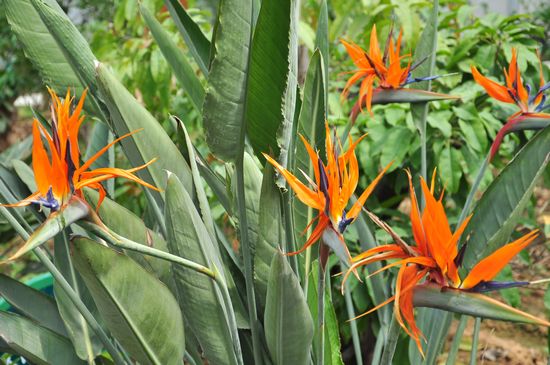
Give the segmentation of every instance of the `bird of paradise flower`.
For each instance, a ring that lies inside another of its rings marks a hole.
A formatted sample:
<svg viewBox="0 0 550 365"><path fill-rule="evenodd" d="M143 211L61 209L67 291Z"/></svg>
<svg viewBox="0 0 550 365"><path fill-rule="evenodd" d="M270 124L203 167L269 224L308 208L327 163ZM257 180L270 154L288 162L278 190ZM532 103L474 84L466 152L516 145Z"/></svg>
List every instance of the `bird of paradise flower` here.
<svg viewBox="0 0 550 365"><path fill-rule="evenodd" d="M355 150L358 144L367 134L354 141L349 137L349 148L341 153L342 144L338 136L334 144L328 124L325 124L326 136L325 144L327 161L326 165L315 150L301 134L300 137L308 153L313 167L315 181L304 174L310 187L303 183L299 179L270 156L264 153L266 160L275 167L286 180L291 189L295 192L298 199L303 203L319 212L315 218L309 223L307 229L317 221L317 225L306 241L303 247L297 251L288 253L289 256L301 253L321 239L325 231L329 230L336 233L349 257L349 253L341 235L346 229L357 217L366 201L391 164L386 166L362 193L348 211L345 210L357 187L359 179L359 168Z"/></svg>
<svg viewBox="0 0 550 365"><path fill-rule="evenodd" d="M439 199L434 198L434 188L435 172L430 189L421 177L421 185L426 202L425 211L420 215L410 173L407 172L409 180L410 197L412 205L410 218L415 246L408 245L387 225L370 212L369 214L377 224L391 235L394 243L375 247L352 258L352 264L343 279L344 283L350 274L362 266L385 260L396 260L369 275L374 275L393 267L399 266L396 282L395 295L358 317L369 314L390 303L395 301L394 314L399 324L416 343L422 354L421 338L422 334L415 321L413 300L414 288L423 281L442 288L450 288L463 291L482 292L529 284L524 282L499 283L491 280L504 268L513 257L533 241L539 233L535 230L500 248L476 264L463 280L460 276L458 270L461 264L462 252L458 250L458 242L468 223L471 216L467 217L452 233L442 201L443 193ZM550 325L547 321L536 319L539 324ZM535 318L525 313L530 318Z"/></svg>
<svg viewBox="0 0 550 365"><path fill-rule="evenodd" d="M383 54L378 43L376 25L373 25L370 35L369 52L365 51L355 43L341 39L341 42L357 68L347 82L342 93L342 98L347 98L351 87L360 81L359 98L352 114L352 120L356 117L358 111L365 103L369 113L373 115L371 108L374 95L381 90L407 90L412 95L420 97L419 101L426 101L434 99L456 98L451 96L418 90L408 89L403 89L406 85L417 82L433 80L442 76L413 77L411 73L415 69L427 59L427 57L412 65L411 54L401 55L402 31L400 31L397 39L394 43L392 27L389 33ZM409 59L405 67L401 66L403 59ZM408 101L414 101L413 97Z"/></svg>
<svg viewBox="0 0 550 365"><path fill-rule="evenodd" d="M86 89L82 94L77 105L72 109L75 98L68 89L65 97L62 101L53 90L48 89L52 99L51 110L51 133L35 118L33 122L33 130L32 165L37 191L17 203L0 205L6 207L22 207L34 204L42 208L48 208L54 214L75 199L85 202L82 190L86 187L99 191L99 197L96 210L99 208L106 195L102 182L117 177L122 177L159 192L159 189L136 176L135 172L145 168L157 159L154 159L141 166L130 169L112 168L97 168L90 171L90 166L113 145L139 131L131 132L116 139L102 148L86 161L81 163L81 159L78 138L80 127L85 119L82 110L86 96ZM15 259L27 251L22 248L9 259Z"/></svg>
<svg viewBox="0 0 550 365"><path fill-rule="evenodd" d="M550 83L545 83L542 66L542 62L539 54L539 71L540 83L538 88L535 93L533 89L529 84L525 84L521 76L517 61L518 57L517 50L512 47L512 55L507 72L505 68L503 70L506 83L502 85L482 75L475 66L471 65L471 71L475 81L484 88L491 97L502 102L516 105L521 109L509 117L507 121L497 134L490 150L490 160L494 157L505 135L519 123L528 119L535 119L550 120L550 114L542 112L549 107L545 104L548 96L545 94L550 88Z"/></svg>

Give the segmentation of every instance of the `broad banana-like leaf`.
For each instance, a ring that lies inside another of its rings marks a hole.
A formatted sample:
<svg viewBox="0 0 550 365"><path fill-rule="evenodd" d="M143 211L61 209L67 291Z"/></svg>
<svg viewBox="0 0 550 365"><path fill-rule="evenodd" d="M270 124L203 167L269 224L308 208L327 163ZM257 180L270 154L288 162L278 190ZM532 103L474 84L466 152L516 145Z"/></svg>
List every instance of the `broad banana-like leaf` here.
<svg viewBox="0 0 550 365"><path fill-rule="evenodd" d="M258 220L259 228L259 234L257 243L255 248L254 263L254 276L256 292L260 306L264 309L267 292L267 284L269 279L271 263L276 252L284 246L285 238L284 230L282 226L283 219L282 215L281 198L280 190L275 183L275 171L272 165L267 162L264 172L259 200L259 216Z"/></svg>
<svg viewBox="0 0 550 365"><path fill-rule="evenodd" d="M260 228L259 227L260 201L261 184L262 180L262 174L253 157L245 152L244 157L244 182L245 188L248 228L249 243L253 249L257 246ZM237 181L236 176L232 185L236 190ZM236 191L233 195L236 196Z"/></svg>
<svg viewBox="0 0 550 365"><path fill-rule="evenodd" d="M52 87L59 94L64 95L68 87L74 88L78 95L83 91L82 83L65 58L62 52L30 0L5 0L4 5L6 16L12 30L23 47L26 55L39 72L45 85ZM58 12L63 13L62 9L55 0L47 0L46 3Z"/></svg>
<svg viewBox="0 0 550 365"><path fill-rule="evenodd" d="M329 62L330 55L329 52L329 24L328 9L327 0L321 0L318 18L315 42L315 48L318 49L322 58L323 70L323 78L324 100L324 106L328 105L328 84ZM309 64L312 64L311 60Z"/></svg>
<svg viewBox="0 0 550 365"><path fill-rule="evenodd" d="M34 173L32 169L29 165L20 160L12 161L13 168L19 178L20 178L30 191L37 191L36 183L34 177Z"/></svg>
<svg viewBox="0 0 550 365"><path fill-rule="evenodd" d="M51 213L47 220L36 229L24 245L14 254L7 259L9 261L15 260L25 254L49 240L53 238L71 224L87 216L90 212L90 208L88 204L80 198L73 196L66 204L62 205L58 211Z"/></svg>
<svg viewBox="0 0 550 365"><path fill-rule="evenodd" d="M73 241L72 252L75 264L90 291L106 325L112 334L132 357L142 364L156 364L160 365L181 364L184 354L184 327L180 309L177 301L165 285L127 256L86 238L78 238Z"/></svg>
<svg viewBox="0 0 550 365"><path fill-rule="evenodd" d="M326 92L324 85L324 60L322 55L319 50L316 50L311 58L307 72L304 86L303 99L298 122L297 130L314 148L319 149L319 156L325 156L325 148ZM314 167L305 147L301 141L296 142L296 152L294 158L294 164L293 171L297 172L296 176L300 176L299 171L303 171L310 177L314 176L313 172ZM298 230L303 230L315 216L314 210L295 199L294 200L294 219L295 225ZM305 237L309 236L310 229Z"/></svg>
<svg viewBox="0 0 550 365"><path fill-rule="evenodd" d="M73 364L77 365L86 363L77 357L68 339L44 327L40 326L33 321L12 313L0 311L0 342L4 342L15 354L19 354L34 364L39 365L62 364Z"/></svg>
<svg viewBox="0 0 550 365"><path fill-rule="evenodd" d="M173 270L179 297L186 320L203 349L206 359L212 364L242 364L239 340L236 336L237 327L234 313L231 302L227 301L223 293L224 288L217 285L212 278L179 265L174 265ZM193 201L184 187L174 174L169 174L166 192L166 209L165 213L168 238L168 246L170 253L183 257L210 268L220 277L220 282L225 282L221 259L199 214L195 208Z"/></svg>
<svg viewBox="0 0 550 365"><path fill-rule="evenodd" d="M239 145L244 144L245 112L245 103L247 91L248 64L252 30L252 1L222 0L219 7L218 21L214 33L215 42L214 47L214 55L209 74L207 91L203 108L203 119L207 142L212 152L222 158L231 160L236 158L240 150Z"/></svg>
<svg viewBox="0 0 550 365"><path fill-rule="evenodd" d="M122 140L121 143L126 155L133 166L139 166L155 158L159 159L145 169L138 172L147 181L160 188L165 186L166 175L165 170L172 171L180 178L189 192L193 195L191 175L189 166L175 145L159 123L134 97L114 76L104 65L98 64L96 69L100 89L110 114L110 125L117 135L122 135L136 130L143 129L142 131ZM156 192L152 192L160 209L164 206L161 194Z"/></svg>
<svg viewBox="0 0 550 365"><path fill-rule="evenodd" d="M324 322L325 320L324 333L324 343L325 365L344 365L341 352L341 345L338 321L331 298L330 287L325 288L324 304L325 312ZM309 309L313 319L313 323L318 323L318 277L319 265L316 259L312 264L309 276L307 291L307 298ZM315 325L313 345L314 349L318 348L320 340L318 335L319 331ZM314 350L315 354L319 352Z"/></svg>
<svg viewBox="0 0 550 365"><path fill-rule="evenodd" d="M313 334L313 321L299 281L282 253L278 252L273 258L268 286L264 319L266 341L273 363L278 365L287 364L304 364L308 362Z"/></svg>
<svg viewBox="0 0 550 365"><path fill-rule="evenodd" d="M550 158L550 127L546 127L531 139L515 157L494 180L479 201L474 209L474 213L462 237L469 237L465 248L463 266L469 270L482 259L507 243L513 231L531 196L534 187L538 179L545 170Z"/></svg>
<svg viewBox="0 0 550 365"><path fill-rule="evenodd" d="M455 100L460 98L456 96L438 93L417 89L383 89L378 88L373 91L372 104L407 103L423 103L431 101L446 100Z"/></svg>
<svg viewBox="0 0 550 365"><path fill-rule="evenodd" d="M184 53L170 37L170 35L164 30L162 26L155 18L143 3L140 7L140 11L152 34L159 46L161 51L173 70L174 74L183 88L188 94L193 104L200 113L204 99L204 89L201 83L192 67L189 63Z"/></svg>
<svg viewBox="0 0 550 365"><path fill-rule="evenodd" d="M98 355L102 352L103 344L97 335L90 327L88 323L77 308L64 290L60 286L58 281L54 280L53 285L55 300L59 312L67 330L68 335L78 356L89 363ZM69 240L67 232L60 232L54 239L54 263L64 277L86 306L95 317L99 318L99 313L95 304L81 277L76 271L70 257L70 253Z"/></svg>
<svg viewBox="0 0 550 365"><path fill-rule="evenodd" d="M536 317L500 302L495 299L482 294L447 288L443 289L436 285L427 284L425 285L420 285L414 288L414 306L419 307L425 307L441 309L447 311L469 315L476 317L508 321L550 326L550 322Z"/></svg>
<svg viewBox="0 0 550 365"><path fill-rule="evenodd" d="M192 20L179 0L165 0L164 2L170 13L174 22L184 39L186 44L199 67L204 75L208 77L209 69L210 50L211 46L210 41L209 41L196 23Z"/></svg>
<svg viewBox="0 0 550 365"><path fill-rule="evenodd" d="M65 327L57 309L55 302L52 297L45 294L6 275L0 274L0 296L3 298L20 312L32 319L44 327L66 338L67 334Z"/></svg>
<svg viewBox="0 0 550 365"><path fill-rule="evenodd" d="M288 132L291 128L296 100L297 41L295 13L296 0L263 0L254 33L250 57L250 61L247 93L246 128L251 143L257 156L263 161L262 153L273 153L277 158L282 151L286 155L288 151L289 136ZM282 165L286 165L286 156L281 156Z"/></svg>

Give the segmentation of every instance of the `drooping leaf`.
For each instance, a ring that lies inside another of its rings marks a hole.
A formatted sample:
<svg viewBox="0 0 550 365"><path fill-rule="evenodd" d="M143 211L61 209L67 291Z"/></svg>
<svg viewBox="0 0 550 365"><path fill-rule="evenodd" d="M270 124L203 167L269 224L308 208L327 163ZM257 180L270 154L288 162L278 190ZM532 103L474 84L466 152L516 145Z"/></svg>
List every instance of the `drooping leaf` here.
<svg viewBox="0 0 550 365"><path fill-rule="evenodd" d="M173 20L184 39L186 44L202 72L206 76L208 76L209 70L210 49L211 47L210 42L206 37L199 27L191 18L188 14L180 1L176 0L164 0L165 3L171 15Z"/></svg>
<svg viewBox="0 0 550 365"><path fill-rule="evenodd" d="M515 157L501 172L494 180L478 202L474 209L474 213L462 237L469 237L465 249L463 266L469 270L483 258L506 244L530 198L534 187L538 179L545 170L550 157L550 127L546 127L531 139Z"/></svg>
<svg viewBox="0 0 550 365"><path fill-rule="evenodd" d="M53 298L6 275L0 274L0 295L19 311L35 321L44 327L62 336L66 337L67 333L62 320L60 316Z"/></svg>
<svg viewBox="0 0 550 365"><path fill-rule="evenodd" d="M298 280L286 259L280 251L273 258L268 286L264 322L267 346L274 364L304 364L308 362L311 343L313 336L313 323L309 309Z"/></svg>
<svg viewBox="0 0 550 365"><path fill-rule="evenodd" d="M476 317L508 321L534 324L546 326L550 326L548 321L541 319L500 302L488 296L460 290L448 289L443 290L439 287L435 285L421 285L414 288L414 305L417 307L425 307L442 309L448 311L469 315Z"/></svg>
<svg viewBox="0 0 550 365"><path fill-rule="evenodd" d="M173 266L173 270L179 297L187 322L201 345L208 361L213 364L241 364L240 355L236 350L240 340L234 337L236 330L235 316L231 303L226 301L222 292L223 288L218 286L211 278L181 266ZM168 248L171 253L191 260L197 263L212 268L225 282L221 260L207 230L188 193L176 176L169 174L166 192L166 209L165 213L168 236Z"/></svg>
<svg viewBox="0 0 550 365"><path fill-rule="evenodd" d="M87 216L89 213L90 208L88 204L81 199L74 196L56 212L51 213L47 220L36 229L24 245L15 253L8 258L8 262L18 258L51 239L71 224Z"/></svg>
<svg viewBox="0 0 550 365"><path fill-rule="evenodd" d="M30 320L15 314L2 311L0 311L0 339L15 353L25 357L29 361L37 365L64 364L86 364L77 357L68 339L44 327L42 327Z"/></svg>
<svg viewBox="0 0 550 365"><path fill-rule="evenodd" d="M193 104L200 113L204 99L204 89L193 69L182 50L176 45L162 26L149 11L145 5L141 4L140 9L141 13L151 32L158 44L164 56L170 65L181 86L188 94Z"/></svg>
<svg viewBox="0 0 550 365"><path fill-rule="evenodd" d="M139 362L145 364L181 364L184 353L184 328L179 305L168 289L151 274L128 257L111 249L86 238L78 238L73 241L72 251L75 264L90 291L107 327L128 353Z"/></svg>
<svg viewBox="0 0 550 365"><path fill-rule="evenodd" d="M142 129L142 131L122 140L121 143L126 155L134 167L146 163L155 158L159 159L147 168L138 172L145 180L160 188L165 186L166 175L165 170L174 172L181 180L188 191L192 192L191 172L189 166L175 145L159 123L108 70L104 65L99 64L96 69L101 92L105 97L105 102L110 114L110 126L118 136L137 130ZM163 207L161 194L152 192L159 207Z"/></svg>
<svg viewBox="0 0 550 365"><path fill-rule="evenodd" d="M316 50L311 58L306 77L304 86L303 99L298 122L297 131L315 148L319 150L319 155L324 156L325 141L326 97L326 92L324 86L324 72L323 68L324 60L319 50ZM294 172L304 171L309 177L313 177L313 164L302 142L298 141L296 145L296 152L294 158L295 163ZM314 217L314 213L313 209L294 199L294 219L296 227L300 230L305 228Z"/></svg>
<svg viewBox="0 0 550 365"><path fill-rule="evenodd" d="M245 115L245 101L247 93L247 82L249 53L252 29L252 5L250 1L230 0L221 0L219 8L219 15L214 34L215 41L213 58L208 79L208 86L203 107L204 125L208 145L215 154L222 158L231 160L235 158L239 150L238 146L244 141Z"/></svg>
<svg viewBox="0 0 550 365"><path fill-rule="evenodd" d="M293 23L295 0L263 0L254 34L250 58L250 65L248 82L246 119L248 136L256 154L262 159L261 153L272 153L278 157L285 142L285 131L292 122L294 112L295 100L296 76L295 65L297 57L295 26ZM286 156L281 156L282 163L286 166ZM287 95L291 91L295 95Z"/></svg>

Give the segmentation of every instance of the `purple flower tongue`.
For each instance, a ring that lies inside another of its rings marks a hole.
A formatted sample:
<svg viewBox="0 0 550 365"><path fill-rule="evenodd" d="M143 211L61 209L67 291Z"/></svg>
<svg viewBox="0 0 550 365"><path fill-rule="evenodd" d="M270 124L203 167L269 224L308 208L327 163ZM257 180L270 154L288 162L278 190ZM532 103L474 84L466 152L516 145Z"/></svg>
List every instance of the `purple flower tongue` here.
<svg viewBox="0 0 550 365"><path fill-rule="evenodd" d="M518 282L509 282L487 281L482 281L474 287L469 290L470 291L479 293L492 291L505 289L510 288L525 286L529 284L529 282L522 281Z"/></svg>

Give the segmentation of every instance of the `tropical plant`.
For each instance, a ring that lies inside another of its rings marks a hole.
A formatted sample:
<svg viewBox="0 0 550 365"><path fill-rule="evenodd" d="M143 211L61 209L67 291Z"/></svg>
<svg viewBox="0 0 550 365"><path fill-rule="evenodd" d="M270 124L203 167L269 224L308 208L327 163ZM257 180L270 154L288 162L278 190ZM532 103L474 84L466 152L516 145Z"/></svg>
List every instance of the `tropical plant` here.
<svg viewBox="0 0 550 365"><path fill-rule="evenodd" d="M0 293L18 312L0 311L0 349L38 364L114 363L119 364L343 364L340 333L349 331L357 364L363 363L358 323L339 321L335 306L342 288L347 320L378 309L377 317L369 316L368 330L376 335L372 363L435 363L454 314L477 317L549 326L548 322L479 293L544 282L494 282L495 275L524 247L538 237L535 231L508 244L550 155L550 131L547 115L537 115L537 123L516 123L521 129L538 129L498 174L472 209L472 203L491 160L482 157L453 232L441 198L435 198L436 173L427 187L427 172L435 166L428 157L430 104L444 103L448 109L462 102L448 93L432 93L440 13L438 0L425 14L427 23L417 41L404 23L403 38L417 46L413 57L400 57L401 33L396 41L390 29L383 54L373 30L368 54L349 41L344 43L357 68L344 93L355 105L343 129L327 124L331 99L329 9L325 0L321 1L311 56L303 85L299 85L299 0L220 0L211 37L207 37L179 0L165 0L164 4L187 47L183 50L144 1L138 10L196 115L169 115L170 124L159 123L157 110L150 112L125 88L107 65L98 59L55 0L5 0L6 14L13 31L51 92L53 107L49 118L34 112L32 169L19 160L0 170L0 213L25 241L5 262L33 252L54 278L53 298L8 277L0 275ZM354 125L364 117L388 122L378 111L388 114L409 103L415 143L420 149L416 163L403 163L404 153L387 154L385 163L373 162L376 178L363 179L359 162L369 159L365 136L353 139ZM418 198L409 172L411 235L392 228L375 204L376 186L388 185L388 170L402 166L419 166L422 195ZM143 185L149 213L142 219L117 202L113 186L107 183L118 176ZM460 176L451 167L438 172L450 193L460 190ZM520 72L508 72L516 79L506 89L513 101L524 101ZM188 128L196 116L201 122L207 146L191 138ZM107 152L119 143L131 168L115 167L115 159ZM82 123L94 126L85 147L79 132ZM456 156L449 137L435 153ZM496 95L494 82L474 74L492 97ZM413 347L399 346L401 327L411 336ZM356 305L358 295L366 297L366 309ZM522 54L520 49L511 62L519 64ZM476 110L472 99L465 99L466 107ZM366 186L361 195L354 195L360 184ZM385 246L377 242L380 237L393 243ZM384 305L394 303L393 315ZM411 246L402 236L414 238ZM502 134L519 130L507 127ZM138 4L126 0L126 8Z"/></svg>

